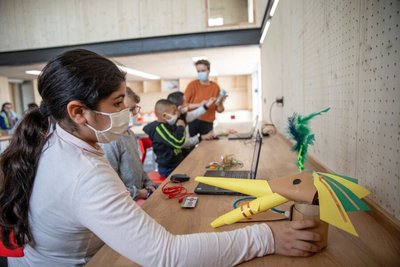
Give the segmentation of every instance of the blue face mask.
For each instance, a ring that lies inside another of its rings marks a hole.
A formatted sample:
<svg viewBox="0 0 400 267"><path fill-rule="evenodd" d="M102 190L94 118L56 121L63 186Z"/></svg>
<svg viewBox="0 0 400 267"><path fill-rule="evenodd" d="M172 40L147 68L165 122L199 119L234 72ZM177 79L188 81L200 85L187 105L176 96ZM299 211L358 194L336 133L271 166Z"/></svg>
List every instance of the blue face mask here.
<svg viewBox="0 0 400 267"><path fill-rule="evenodd" d="M208 80L208 73L205 71L201 72L198 72L198 78L199 80L204 82Z"/></svg>

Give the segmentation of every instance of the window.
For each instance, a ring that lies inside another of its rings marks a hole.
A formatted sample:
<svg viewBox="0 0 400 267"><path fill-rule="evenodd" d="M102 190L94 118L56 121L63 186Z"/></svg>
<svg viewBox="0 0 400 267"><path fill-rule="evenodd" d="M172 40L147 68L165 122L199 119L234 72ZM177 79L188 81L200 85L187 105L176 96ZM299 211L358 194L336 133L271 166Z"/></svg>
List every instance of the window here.
<svg viewBox="0 0 400 267"><path fill-rule="evenodd" d="M230 25L247 24L254 23L254 9L253 0L207 0L208 26L211 27Z"/></svg>

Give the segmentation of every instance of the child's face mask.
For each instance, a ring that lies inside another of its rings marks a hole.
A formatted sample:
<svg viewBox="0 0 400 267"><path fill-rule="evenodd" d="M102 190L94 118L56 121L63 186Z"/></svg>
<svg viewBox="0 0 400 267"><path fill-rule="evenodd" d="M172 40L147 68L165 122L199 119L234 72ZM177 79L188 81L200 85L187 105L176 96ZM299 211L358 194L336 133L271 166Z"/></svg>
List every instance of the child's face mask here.
<svg viewBox="0 0 400 267"><path fill-rule="evenodd" d="M95 132L97 139L99 143L109 143L119 138L124 132L128 130L129 124L129 115L130 113L128 107L120 112L110 113L101 112L93 110L95 113L103 115L108 116L110 120L110 126L104 130L99 131L93 127L86 123L89 128Z"/></svg>
<svg viewBox="0 0 400 267"><path fill-rule="evenodd" d="M178 116L178 114L174 114L174 115L166 113L163 113L169 117L170 118L165 118L168 124L173 125L176 123Z"/></svg>

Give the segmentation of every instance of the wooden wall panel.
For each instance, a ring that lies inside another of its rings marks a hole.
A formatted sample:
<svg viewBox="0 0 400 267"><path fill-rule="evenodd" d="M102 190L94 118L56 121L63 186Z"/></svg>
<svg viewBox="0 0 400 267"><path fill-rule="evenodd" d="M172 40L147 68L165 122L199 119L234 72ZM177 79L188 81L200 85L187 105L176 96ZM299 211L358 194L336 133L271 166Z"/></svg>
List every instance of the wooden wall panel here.
<svg viewBox="0 0 400 267"><path fill-rule="evenodd" d="M189 1L183 0L121 0L117 1L99 0L73 0L69 1L59 0L38 0L34 1L16 0L1 0L0 5L0 52L73 45L149 37L222 30L260 27L268 0L255 0L256 9L256 24L216 27L207 27L206 21L206 0L193 0Z"/></svg>

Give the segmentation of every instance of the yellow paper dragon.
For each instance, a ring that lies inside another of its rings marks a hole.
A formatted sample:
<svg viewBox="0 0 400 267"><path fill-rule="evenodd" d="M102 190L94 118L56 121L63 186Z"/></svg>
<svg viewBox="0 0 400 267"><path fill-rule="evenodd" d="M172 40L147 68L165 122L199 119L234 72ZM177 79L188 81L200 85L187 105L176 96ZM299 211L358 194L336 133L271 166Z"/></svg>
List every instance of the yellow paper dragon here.
<svg viewBox="0 0 400 267"><path fill-rule="evenodd" d="M219 217L211 223L212 227L218 227L231 224L265 211L289 201L293 201L312 204L318 203L320 208L320 219L326 222L352 234L358 237L358 235L346 212L357 211L365 211L370 209L361 199L370 194L368 190L357 184L357 179L352 178L335 174L316 172L308 172L304 171L300 173L268 181L264 180L235 179L231 178L196 177L196 181L252 196L257 198L243 206L237 208Z"/></svg>

